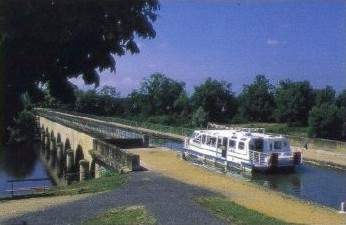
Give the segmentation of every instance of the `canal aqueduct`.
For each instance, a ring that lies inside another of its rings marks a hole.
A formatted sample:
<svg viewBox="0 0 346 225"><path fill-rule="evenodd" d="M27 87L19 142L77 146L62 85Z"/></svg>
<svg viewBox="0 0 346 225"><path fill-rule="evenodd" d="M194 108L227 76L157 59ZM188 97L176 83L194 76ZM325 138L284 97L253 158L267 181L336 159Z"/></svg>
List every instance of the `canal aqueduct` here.
<svg viewBox="0 0 346 225"><path fill-rule="evenodd" d="M56 182L61 183L58 181L82 180L99 176L101 168L109 168L121 171L131 171L139 169L139 156L126 152L124 142L136 147L148 145L148 137L124 131L115 127L111 127L104 124L72 117L62 115L52 112L38 110L36 114L40 128L42 145L41 152L42 157L51 171L51 175Z"/></svg>

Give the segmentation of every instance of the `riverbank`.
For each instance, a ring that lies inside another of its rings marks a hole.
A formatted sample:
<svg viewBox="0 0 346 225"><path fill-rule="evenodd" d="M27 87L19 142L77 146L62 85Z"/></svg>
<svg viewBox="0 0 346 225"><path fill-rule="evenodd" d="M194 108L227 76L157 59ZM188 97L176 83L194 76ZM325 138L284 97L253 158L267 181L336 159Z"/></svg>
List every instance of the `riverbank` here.
<svg viewBox="0 0 346 225"><path fill-rule="evenodd" d="M209 171L177 158L176 153L162 148L156 148L151 150L145 149L135 149L130 151L140 155L142 165L148 169L159 173L163 175L180 181L185 183L202 187L221 194L225 196L230 200L244 207L255 210L268 216L273 217L291 223L316 224L346 224L346 219L345 215L338 214L335 210L299 200L281 193L269 190L263 187L232 177L227 177L223 175Z"/></svg>
<svg viewBox="0 0 346 225"><path fill-rule="evenodd" d="M346 170L346 153L335 152L309 148L308 150L296 147L293 147L294 151L302 151L303 153L303 160L310 163L319 165L332 167L334 168Z"/></svg>

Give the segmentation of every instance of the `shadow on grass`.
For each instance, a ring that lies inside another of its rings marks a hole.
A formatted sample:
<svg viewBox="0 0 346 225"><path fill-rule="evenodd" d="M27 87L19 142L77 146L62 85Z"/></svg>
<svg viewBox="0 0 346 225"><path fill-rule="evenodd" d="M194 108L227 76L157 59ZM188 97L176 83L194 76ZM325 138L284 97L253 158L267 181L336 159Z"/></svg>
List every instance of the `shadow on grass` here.
<svg viewBox="0 0 346 225"><path fill-rule="evenodd" d="M271 217L265 215L257 211L250 209L246 208L226 199L221 196L216 196L212 197L206 197L196 198L195 201L212 213L219 217L223 219L228 223L234 225L259 225L257 224L266 225L283 225L294 224L292 223L288 223L284 221Z"/></svg>
<svg viewBox="0 0 346 225"><path fill-rule="evenodd" d="M36 193L27 195L23 195L11 197L8 197L0 199L0 202L14 200L31 198L44 197L56 196L67 195L72 195L88 193L94 193L108 191L112 190L126 183L127 181L127 177L125 174L113 173L109 174L109 175L94 179L92 179L80 182L75 182L69 185L63 186L58 186L51 188L47 191L43 193Z"/></svg>

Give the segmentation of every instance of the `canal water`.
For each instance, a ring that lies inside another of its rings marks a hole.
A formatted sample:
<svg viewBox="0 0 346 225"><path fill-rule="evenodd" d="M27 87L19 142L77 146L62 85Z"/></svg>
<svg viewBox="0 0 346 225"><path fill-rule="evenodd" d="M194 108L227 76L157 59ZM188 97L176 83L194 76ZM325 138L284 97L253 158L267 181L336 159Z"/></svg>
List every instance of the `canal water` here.
<svg viewBox="0 0 346 225"><path fill-rule="evenodd" d="M15 189L21 188L34 187L40 187L47 186L49 187L53 185L43 164L39 158L39 145L33 145L25 144L23 145L15 145L6 147L0 147L0 198L5 197L11 196L11 192L7 191L12 189L12 184L9 180L41 179L46 179L39 181L22 181L13 183ZM16 194L22 194L29 193L31 192L22 192Z"/></svg>
<svg viewBox="0 0 346 225"><path fill-rule="evenodd" d="M305 163L301 167L296 169L295 172L287 173L270 174L252 173L243 173L239 171L231 171L228 175L236 176L241 178L264 186L276 191L282 192L296 197L305 200L313 202L334 208L339 209L341 201L346 201L346 171L322 166L316 166L311 164ZM174 150L183 150L183 142L164 139L151 139L151 144L170 148Z"/></svg>

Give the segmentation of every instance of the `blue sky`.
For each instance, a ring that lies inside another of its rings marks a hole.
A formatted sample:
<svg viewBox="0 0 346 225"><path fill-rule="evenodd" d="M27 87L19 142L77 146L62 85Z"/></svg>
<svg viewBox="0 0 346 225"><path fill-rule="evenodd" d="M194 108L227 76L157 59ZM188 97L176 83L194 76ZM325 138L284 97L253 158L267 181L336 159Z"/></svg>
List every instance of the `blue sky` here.
<svg viewBox="0 0 346 225"><path fill-rule="evenodd" d="M149 40L137 40L141 51L139 55L127 55L117 59L117 70L115 74L105 70L101 75L101 85L111 85L117 87L124 96L134 88L138 88L142 79L156 72L161 72L174 79L184 81L189 92L208 77L230 82L234 91L239 92L244 84L251 83L257 74L265 74L276 85L280 79L309 80L314 87L322 87L328 84L339 90L346 88L346 1L340 0L272 0L245 1L199 0L181 1L167 0L162 2L158 20L154 25L157 35L155 39Z"/></svg>

